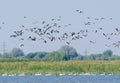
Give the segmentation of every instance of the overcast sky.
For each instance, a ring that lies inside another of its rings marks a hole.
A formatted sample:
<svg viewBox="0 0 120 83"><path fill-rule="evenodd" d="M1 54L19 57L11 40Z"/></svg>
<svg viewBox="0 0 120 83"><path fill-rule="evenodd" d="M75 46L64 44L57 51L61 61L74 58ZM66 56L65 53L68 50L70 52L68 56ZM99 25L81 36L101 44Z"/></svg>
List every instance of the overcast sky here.
<svg viewBox="0 0 120 83"><path fill-rule="evenodd" d="M40 41L32 42L34 41L25 40L27 41L20 41L19 39L15 38L10 38L10 35L14 33L12 32L16 30L20 30L22 29L18 26L24 25L30 27L28 26L32 26L32 23L37 21L42 22L43 20L48 21L52 19L53 18L59 18L57 17L61 16L61 24L63 25L67 24L71 24L71 26L63 28L61 28L61 32L68 31L66 32L74 31L78 31L81 29L86 29L86 28L91 30L94 29L101 27L103 28L103 32L98 32L97 34L91 33L90 32L89 36L84 39L76 40L78 41L73 41L70 45L74 47L77 51L79 53L84 54L86 48L89 54L94 53L100 53L108 49L111 49L114 53L115 54L119 54L120 56L120 52L119 50L120 48L116 48L112 46L110 47L106 47L105 44L111 44L111 42L113 42L118 41L120 37L116 36L118 37L113 38L114 40L109 41L105 39L102 33L109 33L114 31L116 27L117 28L120 28L120 9L120 0L0 0L0 25L2 28L0 31L0 49L1 53L3 49L2 45L4 41L6 45L6 51L10 51L12 48L19 47L21 43L24 43L24 47L20 48L26 53L30 52L43 51L54 51L60 48L61 46L66 44L64 41L60 42L61 41L50 42L46 44ZM91 19L104 17L105 19L106 20L96 22L96 21L93 20L91 21L96 23L94 25L86 26L83 24L88 21L87 18L88 17L92 18ZM75 10L80 10L84 12L81 14L80 14ZM96 42L95 44L91 44L89 41L91 40ZM24 16L26 16L26 19L24 19ZM112 18L112 20L109 19ZM1 23L5 22L4 23L4 24Z"/></svg>

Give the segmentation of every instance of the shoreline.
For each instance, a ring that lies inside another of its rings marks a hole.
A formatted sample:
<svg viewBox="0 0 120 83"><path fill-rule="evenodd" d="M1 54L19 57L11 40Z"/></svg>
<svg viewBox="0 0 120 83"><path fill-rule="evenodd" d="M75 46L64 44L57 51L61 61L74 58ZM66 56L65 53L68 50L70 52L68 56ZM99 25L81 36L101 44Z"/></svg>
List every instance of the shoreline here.
<svg viewBox="0 0 120 83"><path fill-rule="evenodd" d="M49 74L51 73L45 74L27 74L21 73L23 74L0 74L0 76L67 76L65 75L70 76L91 76L89 75L93 76L98 75L102 76L103 75L108 75L106 76L110 75L108 76L113 75L120 75L118 74L91 74L87 73L83 74Z"/></svg>

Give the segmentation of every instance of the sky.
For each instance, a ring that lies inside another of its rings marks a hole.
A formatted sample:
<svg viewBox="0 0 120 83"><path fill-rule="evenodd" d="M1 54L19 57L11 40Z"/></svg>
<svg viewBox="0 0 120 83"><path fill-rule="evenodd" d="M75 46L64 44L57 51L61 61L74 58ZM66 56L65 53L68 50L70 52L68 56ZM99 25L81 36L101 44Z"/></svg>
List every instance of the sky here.
<svg viewBox="0 0 120 83"><path fill-rule="evenodd" d="M90 32L89 36L84 39L77 40L72 42L70 45L76 49L78 53L83 54L85 54L85 50L87 50L88 54L97 53L101 53L106 50L109 49L111 49L112 50L114 54L120 55L120 51L119 50L120 48L116 48L112 46L110 47L106 47L105 44L109 44L108 45L112 42L110 41L117 41L119 40L119 36L115 36L114 40L109 41L104 38L103 35L100 35L104 32L105 33L109 33L114 31L116 27L117 28L120 28L120 19L119 17L120 13L119 8L120 10L120 4L119 6L120 0L0 0L0 27L1 25L0 34L0 51L2 54L3 50L3 42L5 42L5 49L8 53L12 48L21 48L25 53L32 52L41 51L45 51L49 52L58 50L60 47L66 44L64 41L60 41L50 42L46 44L40 41L33 42L26 39L26 41L21 41L17 38L10 38L10 35L13 34L13 31L21 30L21 25L24 25L28 27L33 26L32 23L37 21L42 22L43 20L48 21L53 18L59 18L57 17L61 16L61 25L71 24L72 25L68 27L64 27L59 30L62 32L69 32L74 31L76 32L80 30L81 29L86 29L86 28L91 30L94 29L101 27L103 28L103 32L99 32L97 34L91 33ZM106 18L105 20L101 21L94 22L96 23L95 25L85 26L84 23L87 22L86 16L87 17L89 17L93 19L95 18L99 18L103 17ZM89 42L90 40L95 41L97 42L94 45ZM75 10L80 10L84 12L81 14L80 14ZM24 43L24 47L20 47L21 42L22 43ZM38 24L37 26L40 27L42 26ZM24 19L24 16L26 16L26 19ZM112 20L109 20L109 18L112 18ZM27 35L30 35L28 32ZM3 23L4 21L4 25Z"/></svg>

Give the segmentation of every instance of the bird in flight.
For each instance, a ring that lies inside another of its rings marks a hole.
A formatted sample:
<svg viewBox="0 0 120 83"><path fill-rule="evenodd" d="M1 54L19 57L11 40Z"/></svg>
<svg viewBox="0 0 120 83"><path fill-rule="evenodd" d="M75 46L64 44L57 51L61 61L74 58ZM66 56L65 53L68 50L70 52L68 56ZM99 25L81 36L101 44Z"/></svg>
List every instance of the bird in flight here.
<svg viewBox="0 0 120 83"><path fill-rule="evenodd" d="M84 12L80 10L76 10L77 11L75 12L82 13Z"/></svg>

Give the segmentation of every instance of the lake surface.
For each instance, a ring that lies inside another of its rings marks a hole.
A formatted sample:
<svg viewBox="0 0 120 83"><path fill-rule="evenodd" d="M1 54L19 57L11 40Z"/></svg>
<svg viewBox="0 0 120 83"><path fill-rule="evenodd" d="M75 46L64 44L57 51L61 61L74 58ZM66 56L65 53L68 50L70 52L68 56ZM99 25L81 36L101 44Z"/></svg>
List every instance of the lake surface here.
<svg viewBox="0 0 120 83"><path fill-rule="evenodd" d="M3 75L5 76L0 76L0 83L120 83L120 75L61 75L63 76L57 75L59 76L55 75L14 75L16 76L12 75L11 76Z"/></svg>

